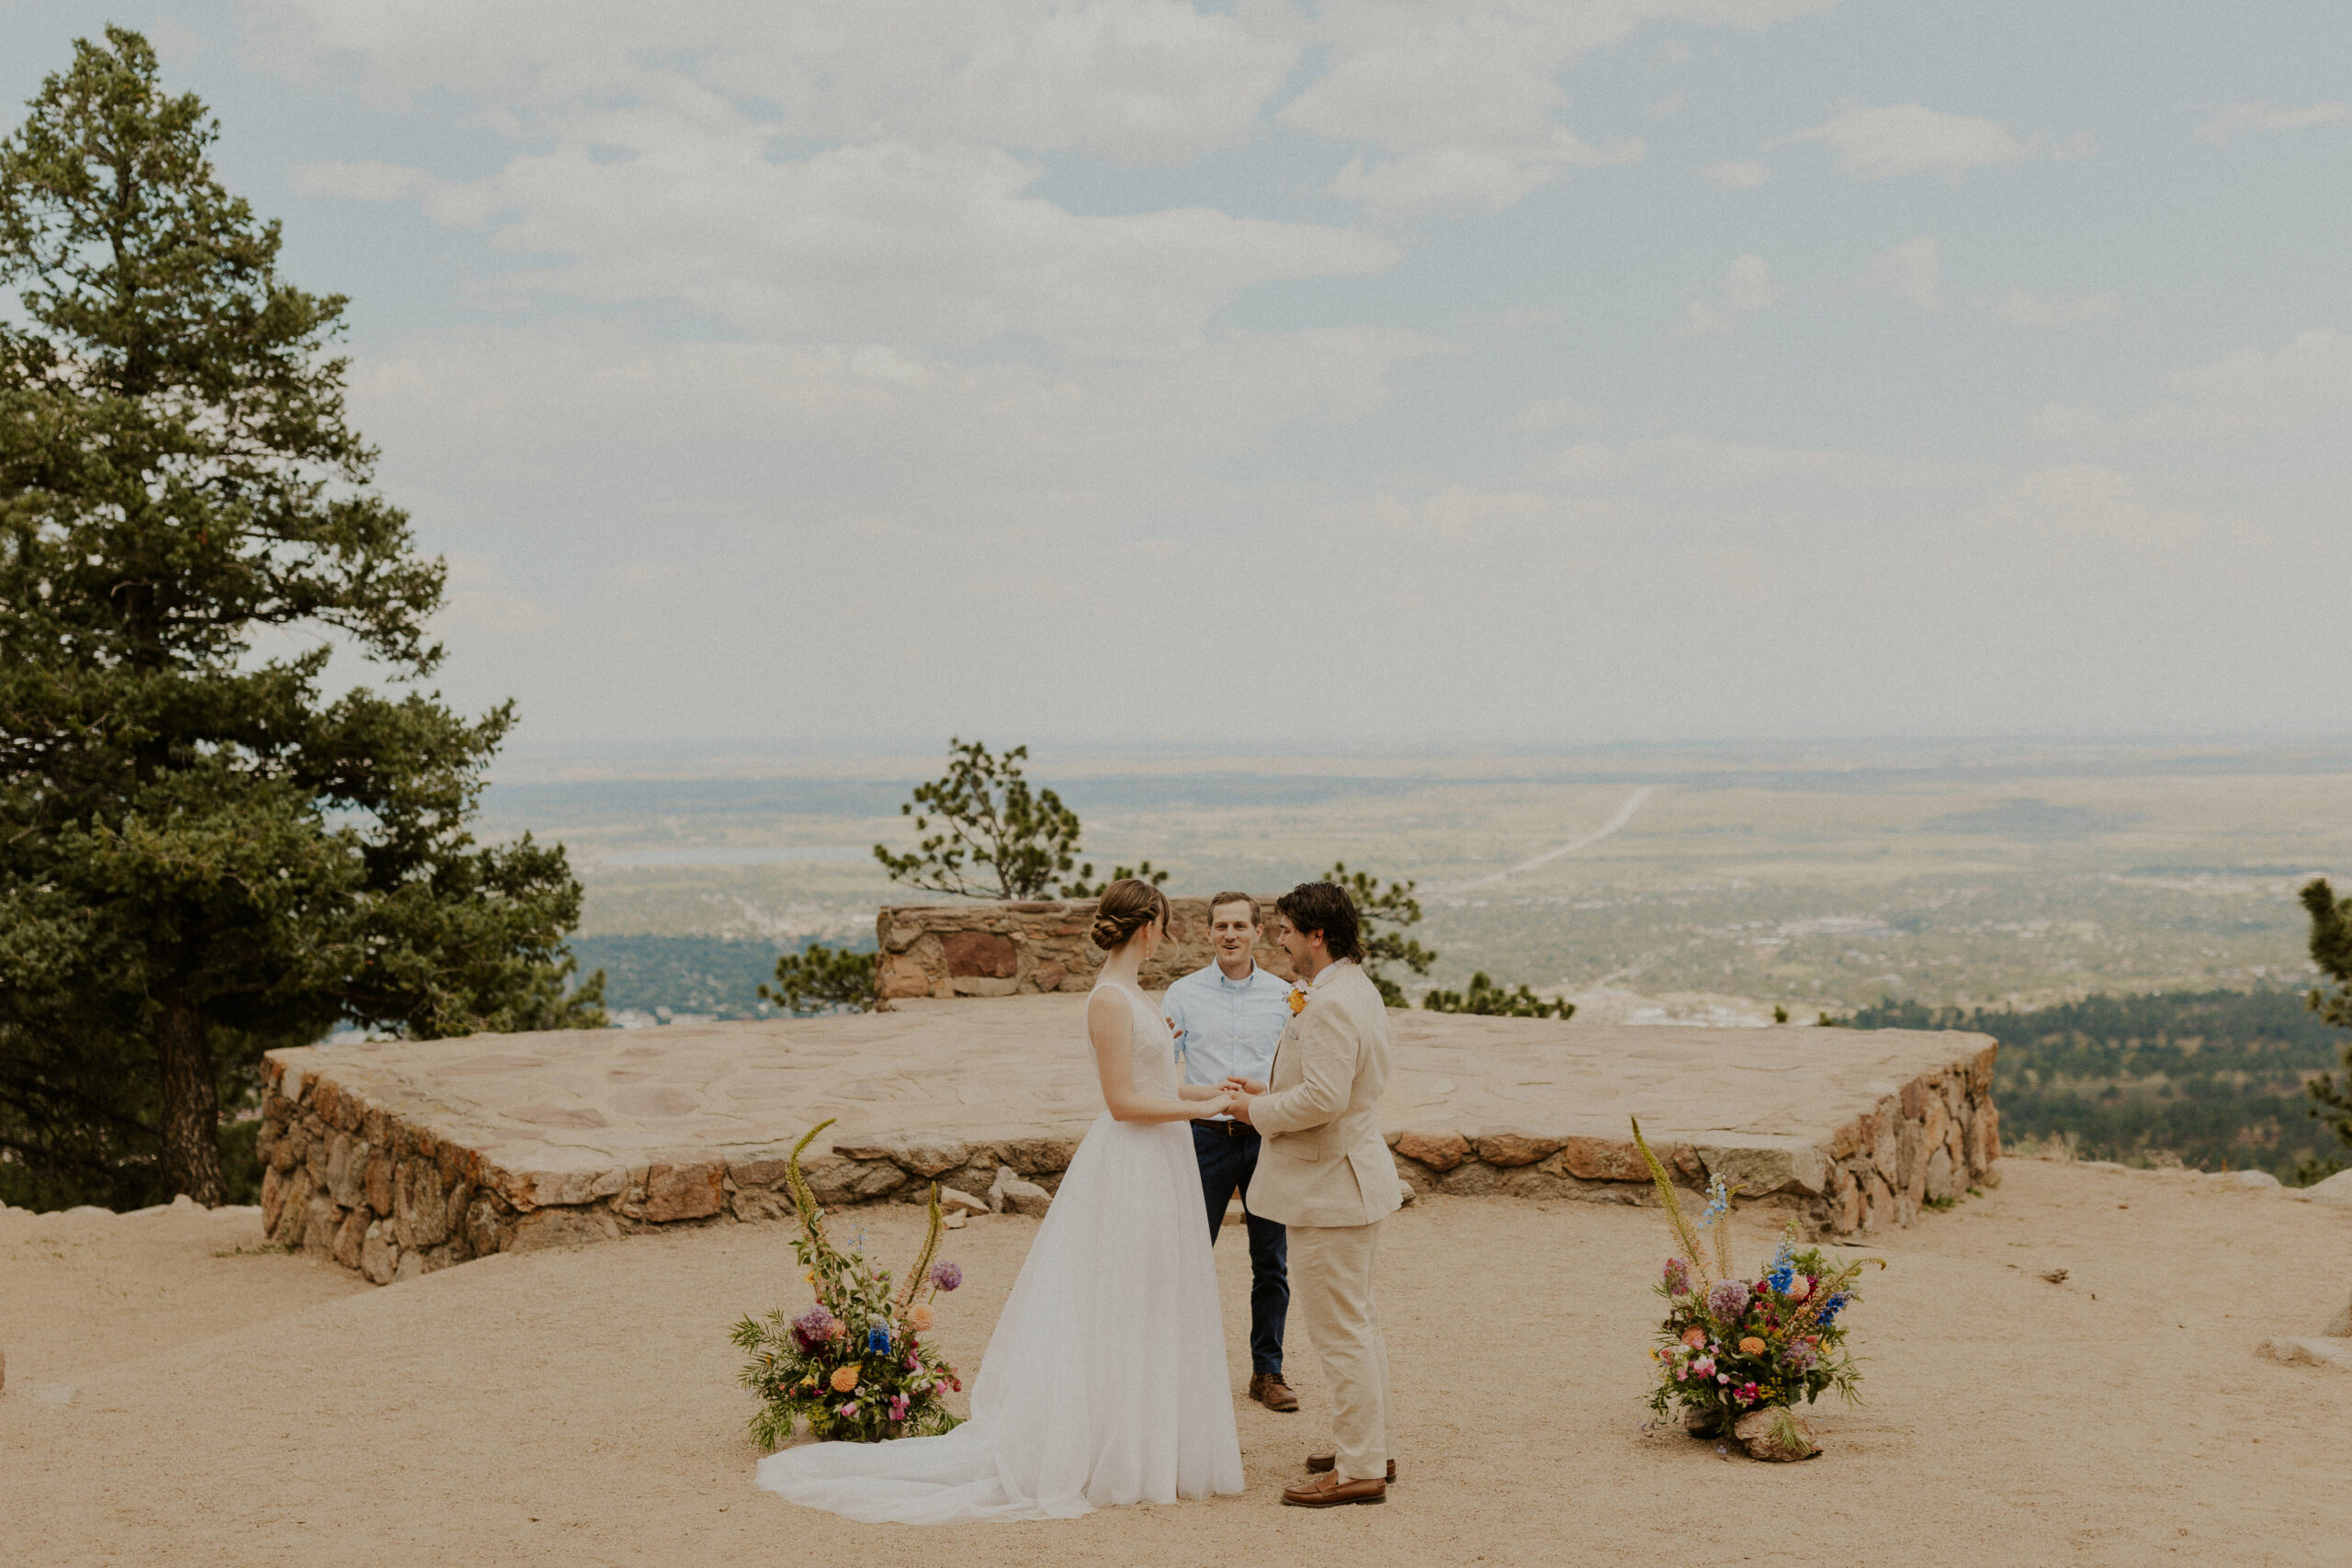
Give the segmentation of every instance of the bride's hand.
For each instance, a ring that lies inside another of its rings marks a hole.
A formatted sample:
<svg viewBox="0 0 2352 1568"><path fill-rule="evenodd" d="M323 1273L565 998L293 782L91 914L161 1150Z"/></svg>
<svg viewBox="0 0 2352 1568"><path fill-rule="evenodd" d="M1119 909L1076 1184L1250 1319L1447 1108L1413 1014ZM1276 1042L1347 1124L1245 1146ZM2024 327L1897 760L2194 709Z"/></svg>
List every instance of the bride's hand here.
<svg viewBox="0 0 2352 1568"><path fill-rule="evenodd" d="M1193 1113L1194 1119L1206 1119L1230 1114L1235 1097L1230 1092L1221 1092L1213 1097L1193 1102L1195 1108Z"/></svg>

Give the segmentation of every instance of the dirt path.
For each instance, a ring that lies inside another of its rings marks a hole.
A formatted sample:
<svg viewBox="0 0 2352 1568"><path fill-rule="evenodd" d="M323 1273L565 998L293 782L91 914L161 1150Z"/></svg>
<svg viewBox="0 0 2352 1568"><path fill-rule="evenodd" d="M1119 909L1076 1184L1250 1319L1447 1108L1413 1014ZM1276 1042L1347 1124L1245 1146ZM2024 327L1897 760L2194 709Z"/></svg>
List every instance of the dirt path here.
<svg viewBox="0 0 2352 1568"><path fill-rule="evenodd" d="M1401 1407L1403 1481L1387 1507L1308 1515L1273 1503L1319 1427L1322 1396L1295 1322L1292 1367L1308 1409L1288 1418L1240 1404L1249 1495L1229 1501L1106 1511L1079 1521L927 1530L855 1526L754 1493L728 1323L797 1287L784 1229L732 1226L470 1264L379 1292L292 1257L218 1257L236 1219L180 1213L104 1220L0 1215L0 1336L11 1365L0 1412L0 1508L11 1562L206 1564L487 1562L572 1564L1417 1563L2224 1563L2343 1564L2346 1373L2256 1359L2260 1337L2317 1331L2352 1284L2352 1214L2201 1179L2007 1161L2002 1189L1881 1241L1890 1263L1853 1317L1871 1403L1819 1415L1828 1454L1804 1466L1761 1466L1645 1427L1643 1350L1665 1234L1654 1212L1569 1203L1431 1199L1394 1220L1382 1287ZM1029 1221L994 1217L950 1236L969 1284L942 1313L946 1346L969 1369L1035 1229ZM1230 1236L1218 1248L1233 1368L1246 1369L1246 1258ZM918 1216L899 1208L853 1214L887 1262L910 1248ZM19 1355L45 1384L71 1378L76 1396L56 1404L20 1389Z"/></svg>

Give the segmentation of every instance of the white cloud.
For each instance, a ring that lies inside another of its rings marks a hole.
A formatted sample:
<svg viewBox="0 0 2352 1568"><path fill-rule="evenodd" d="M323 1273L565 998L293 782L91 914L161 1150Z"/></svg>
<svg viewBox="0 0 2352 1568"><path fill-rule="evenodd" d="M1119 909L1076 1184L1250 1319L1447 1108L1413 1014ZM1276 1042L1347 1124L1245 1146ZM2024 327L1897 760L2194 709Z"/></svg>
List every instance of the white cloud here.
<svg viewBox="0 0 2352 1568"><path fill-rule="evenodd" d="M1392 218L1448 208L1497 211L1577 168L1635 162L1645 153L1638 139L1612 139L1600 147L1562 122L1569 102L1557 78L1592 50L1623 41L1650 20L1668 18L1750 29L1830 9L1836 0L1589 0L1570 6L1541 0L1490 0L1441 6L1398 6L1385 0L1332 0L1317 9L1311 37L1328 51L1329 66L1279 112L1283 124L1313 137L1377 148L1351 163L1330 187L1333 193Z"/></svg>
<svg viewBox="0 0 2352 1568"><path fill-rule="evenodd" d="M1387 493L1340 509L1334 517L1358 519L1387 534L1459 541L1520 532L1555 520L1563 507L1558 498L1527 491L1492 491L1456 485L1419 500L1406 500Z"/></svg>
<svg viewBox="0 0 2352 1568"><path fill-rule="evenodd" d="M1578 443L1560 453L1545 468L1549 477L1576 485L1636 480L1675 490L1748 487L1762 484L1804 483L1884 489L1940 489L1966 482L1978 473L1973 466L1944 461L1831 449L1790 448L1765 443L1721 441L1687 433L1616 444Z"/></svg>
<svg viewBox="0 0 2352 1568"><path fill-rule="evenodd" d="M1226 17L1172 0L797 0L787 7L749 0L707 0L689 7L649 6L635 0L507 0L490 7L442 0L400 6L338 0L252 0L253 53L270 67L306 82L346 84L375 107L408 107L439 92L473 103L482 122L512 134L539 134L598 106L660 100L674 109L701 96L713 115L758 105L782 135L828 141L964 141L1036 151L1076 149L1123 163L1174 163L1248 141L1261 107L1287 78L1302 47L1294 28L1261 6Z"/></svg>
<svg viewBox="0 0 2352 1568"><path fill-rule="evenodd" d="M328 165L306 173L308 186L381 200L413 196L442 221L477 221L491 211L514 214L493 241L502 251L556 261L507 275L504 287L604 304L670 300L759 335L975 345L1023 332L1080 353L1144 354L1198 334L1222 305L1258 282L1381 271L1399 254L1391 243L1348 230L1229 216L1202 208L1111 217L1080 216L1026 193L1038 171L1002 150L876 144L834 147L792 162L771 157L762 136L739 127L722 135L674 125L641 132L636 157L602 162L581 141L516 159L489 179L458 186L380 165Z"/></svg>
<svg viewBox="0 0 2352 1568"><path fill-rule="evenodd" d="M2111 290L2080 296L2045 299L2034 296L2021 287L2014 287L1996 310L2001 319L2019 324L2049 328L2059 328L2119 316L2122 309L2120 298Z"/></svg>
<svg viewBox="0 0 2352 1568"><path fill-rule="evenodd" d="M1491 212L1503 210L1572 167L1596 167L1637 161L1645 154L1639 140L1622 141L1605 151L1591 147L1566 130L1557 128L1542 146L1452 146L1432 149L1376 164L1355 158L1331 181L1330 193L1385 217L1402 217L1450 208Z"/></svg>
<svg viewBox="0 0 2352 1568"><path fill-rule="evenodd" d="M1769 264L1760 256L1750 253L1733 261L1713 297L1702 296L1690 300L1673 335L1690 337L1732 331L1741 316L1773 306L1781 301L1784 293L1771 276Z"/></svg>
<svg viewBox="0 0 2352 1568"><path fill-rule="evenodd" d="M1645 116L1653 119L1661 119L1679 114L1688 107L1687 96L1679 91L1649 103L1645 109Z"/></svg>
<svg viewBox="0 0 2352 1568"><path fill-rule="evenodd" d="M2192 138L2200 142L2227 145L2239 134L2279 131L2352 121L2352 102L2323 101L2299 108L2286 108L2261 102L2243 102L2204 107L2211 109L2207 118L2191 131Z"/></svg>
<svg viewBox="0 0 2352 1568"><path fill-rule="evenodd" d="M1939 312L1943 307L1940 295L1941 271L1938 243L1933 237L1922 236L1901 243L1871 259L1859 278L1862 286L1928 312Z"/></svg>
<svg viewBox="0 0 2352 1568"><path fill-rule="evenodd" d="M1512 421L1512 427L1522 430L1542 430L1598 422L1601 416L1600 410L1573 399L1544 399L1528 403Z"/></svg>
<svg viewBox="0 0 2352 1568"><path fill-rule="evenodd" d="M1766 143L1765 150L1817 142L1836 152L1841 170L1860 180L1878 180L1936 173L1956 182L1970 171L2016 163L2029 156L2033 145L1993 120L1939 112L1917 104L1852 107L1823 124L1786 135Z"/></svg>
<svg viewBox="0 0 2352 1568"><path fill-rule="evenodd" d="M2341 431L2352 418L2352 334L2324 327L2301 333L2276 350L2245 349L2168 378L2169 396L2135 413L2113 420L2089 407L2059 405L2041 409L2032 422L2037 433L2050 439L2148 441L2209 440L2256 434L2311 432L2320 453L2342 448Z"/></svg>
<svg viewBox="0 0 2352 1568"><path fill-rule="evenodd" d="M1995 499L1995 519L2032 531L2075 536L2152 553L2176 551L2204 539L2212 526L2209 519L2188 509L2149 504L2139 498L2133 479L2121 472L2091 465L2069 465L2029 473L2009 485Z"/></svg>
<svg viewBox="0 0 2352 1568"><path fill-rule="evenodd" d="M1749 189L1770 181L1770 172L1768 166L1758 160L1716 162L1704 165L1700 172L1704 176L1722 189Z"/></svg>

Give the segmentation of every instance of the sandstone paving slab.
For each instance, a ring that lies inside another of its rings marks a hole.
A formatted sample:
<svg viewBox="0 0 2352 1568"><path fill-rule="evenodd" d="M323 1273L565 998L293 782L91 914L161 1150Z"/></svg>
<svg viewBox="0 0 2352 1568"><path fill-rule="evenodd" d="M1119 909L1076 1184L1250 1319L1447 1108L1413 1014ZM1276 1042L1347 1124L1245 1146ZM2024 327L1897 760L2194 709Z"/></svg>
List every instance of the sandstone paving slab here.
<svg viewBox="0 0 2352 1568"><path fill-rule="evenodd" d="M933 1179L983 1191L1000 1167L1051 1184L1100 1107L1080 995L901 1000L888 1012L793 1020L360 1043L270 1053L264 1132L266 1224L280 1240L339 1257L371 1275L426 1270L492 1250L591 1239L657 1224L780 1215L782 1157L806 1129L832 1118L808 1168L827 1203L911 1196ZM1928 1032L1608 1026L1401 1011L1390 1014L1397 1055L1381 1112L1404 1178L1417 1189L1642 1201L1645 1176L1626 1135L1634 1115L1680 1179L1697 1185L1713 1174L1807 1212L1826 1233L1900 1223L1988 1170L1998 1151L1986 1036Z"/></svg>

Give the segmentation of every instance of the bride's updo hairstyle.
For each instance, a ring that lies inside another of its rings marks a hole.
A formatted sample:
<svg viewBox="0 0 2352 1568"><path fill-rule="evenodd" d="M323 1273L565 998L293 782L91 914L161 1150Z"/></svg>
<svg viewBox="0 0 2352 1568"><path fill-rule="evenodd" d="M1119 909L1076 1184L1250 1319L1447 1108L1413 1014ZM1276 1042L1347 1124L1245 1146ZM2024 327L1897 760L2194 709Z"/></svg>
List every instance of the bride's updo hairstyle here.
<svg viewBox="0 0 2352 1568"><path fill-rule="evenodd" d="M1168 918L1169 902L1159 888L1140 879L1127 878L1112 883L1102 896L1090 935L1096 947L1112 952L1123 947L1144 927Z"/></svg>

